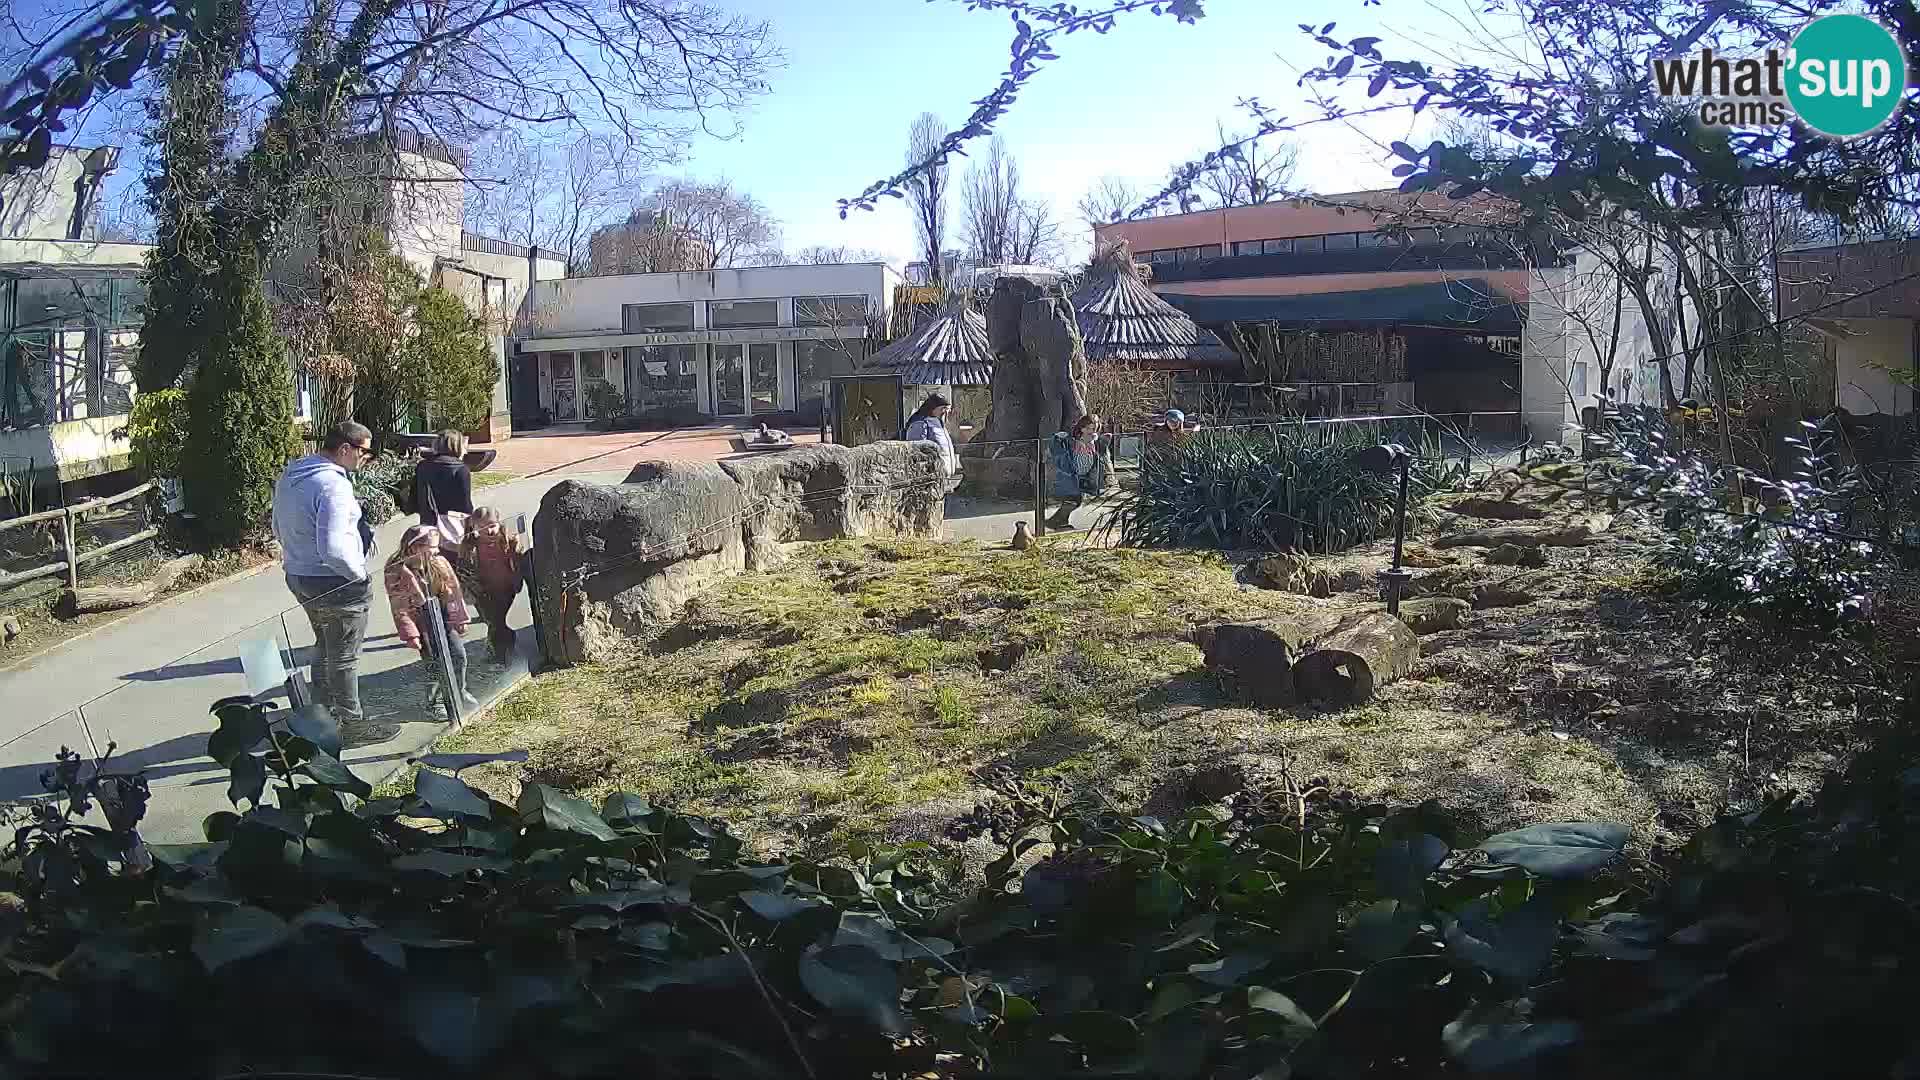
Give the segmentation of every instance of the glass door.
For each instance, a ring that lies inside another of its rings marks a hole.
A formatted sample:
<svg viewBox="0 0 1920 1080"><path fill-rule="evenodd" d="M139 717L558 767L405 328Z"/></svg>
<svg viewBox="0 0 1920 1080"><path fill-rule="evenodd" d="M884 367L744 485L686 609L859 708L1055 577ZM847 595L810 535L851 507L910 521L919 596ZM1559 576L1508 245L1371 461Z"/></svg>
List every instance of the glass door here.
<svg viewBox="0 0 1920 1080"><path fill-rule="evenodd" d="M737 416L748 415L745 380L745 345L715 345L712 350L713 394L715 416Z"/></svg>
<svg viewBox="0 0 1920 1080"><path fill-rule="evenodd" d="M599 419L618 411L623 403L615 399L624 397L623 389L614 382L623 378L623 373L616 368L610 379L605 352L596 350L579 353L579 378L584 419Z"/></svg>
<svg viewBox="0 0 1920 1080"><path fill-rule="evenodd" d="M575 421L580 419L580 404L576 381L575 353L548 353L548 359L553 419L557 422Z"/></svg>
<svg viewBox="0 0 1920 1080"><path fill-rule="evenodd" d="M777 411L778 387L778 345L773 343L759 343L749 346L749 371L751 395L751 409L754 414L763 414Z"/></svg>

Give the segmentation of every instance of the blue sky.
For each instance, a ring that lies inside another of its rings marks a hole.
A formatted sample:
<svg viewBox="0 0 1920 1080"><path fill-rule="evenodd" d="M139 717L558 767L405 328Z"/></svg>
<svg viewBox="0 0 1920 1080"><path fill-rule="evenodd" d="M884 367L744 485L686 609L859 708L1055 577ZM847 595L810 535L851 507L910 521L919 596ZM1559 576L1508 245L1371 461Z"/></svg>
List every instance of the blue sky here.
<svg viewBox="0 0 1920 1080"><path fill-rule="evenodd" d="M870 247L904 262L914 247L910 220L899 202L840 221L835 203L901 166L909 127L920 111L932 110L951 126L960 123L1003 72L1012 29L1004 13L972 11L951 0L845 0L837 4L744 0L744 8L772 21L788 62L735 140L699 139L685 164L666 173L730 179L762 200L783 223L787 250L815 244ZM1430 55L1473 36L1442 10L1414 0L1390 0L1386 6L1281 4L1268 0L1208 0L1205 17L1192 26L1142 13L1125 18L1106 36L1083 32L1061 40L1056 60L1033 80L1001 127L1031 194L1048 198L1081 247L1086 241L1073 206L1092 182L1104 174L1129 177L1154 190L1171 165L1211 148L1217 119L1247 127L1236 101L1250 94L1289 116L1307 115L1297 73L1324 59L1326 51L1297 30L1306 12L1340 20L1335 37L1381 36L1390 55ZM1395 116L1355 128L1326 123L1301 134L1297 184L1321 193L1390 185L1390 162L1376 143L1407 136L1409 117Z"/></svg>

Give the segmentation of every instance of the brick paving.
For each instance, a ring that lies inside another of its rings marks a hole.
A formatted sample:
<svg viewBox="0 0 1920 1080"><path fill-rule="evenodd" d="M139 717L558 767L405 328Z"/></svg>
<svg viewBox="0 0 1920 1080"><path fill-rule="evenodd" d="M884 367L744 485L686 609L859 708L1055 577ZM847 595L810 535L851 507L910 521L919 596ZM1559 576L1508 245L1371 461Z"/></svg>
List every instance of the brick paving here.
<svg viewBox="0 0 1920 1080"><path fill-rule="evenodd" d="M521 477L560 476L581 473L625 472L639 462L653 460L700 460L713 461L748 457L731 446L733 437L754 428L737 429L730 424L659 432L602 432L579 428L550 428L521 433L491 447L499 452L490 470ZM817 432L789 432L797 444L818 443Z"/></svg>

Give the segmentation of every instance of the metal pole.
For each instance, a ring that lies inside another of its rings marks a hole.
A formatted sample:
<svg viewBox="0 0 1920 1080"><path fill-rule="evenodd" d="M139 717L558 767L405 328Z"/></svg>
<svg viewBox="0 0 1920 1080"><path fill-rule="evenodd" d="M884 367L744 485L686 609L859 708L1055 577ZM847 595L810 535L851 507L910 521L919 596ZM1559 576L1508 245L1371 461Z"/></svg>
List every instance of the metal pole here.
<svg viewBox="0 0 1920 1080"><path fill-rule="evenodd" d="M1402 455L1399 464L1399 477L1395 516L1395 531L1392 566L1385 576L1387 580L1387 610L1390 615L1398 615L1403 586L1411 575L1402 567L1405 533L1405 515L1410 476L1410 455Z"/></svg>
<svg viewBox="0 0 1920 1080"><path fill-rule="evenodd" d="M1031 469L1033 488L1033 520L1032 531L1036 537L1045 536L1045 486L1044 439L1035 438L1035 452Z"/></svg>

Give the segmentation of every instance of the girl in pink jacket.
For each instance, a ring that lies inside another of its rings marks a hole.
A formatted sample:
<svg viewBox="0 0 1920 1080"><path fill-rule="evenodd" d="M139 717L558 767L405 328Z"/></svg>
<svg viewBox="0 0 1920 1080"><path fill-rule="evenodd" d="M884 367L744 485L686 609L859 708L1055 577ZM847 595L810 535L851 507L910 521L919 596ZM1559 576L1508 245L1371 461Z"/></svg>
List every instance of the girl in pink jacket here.
<svg viewBox="0 0 1920 1080"><path fill-rule="evenodd" d="M430 598L438 600L444 613L448 659L459 698L470 709L480 704L466 689L466 655L463 635L470 620L459 581L450 562L439 551L439 531L433 526L415 525L404 534L398 551L386 563L384 581L397 634L408 646L421 653L422 664L430 670L429 708L441 700L441 682L431 662L439 656L427 605Z"/></svg>

